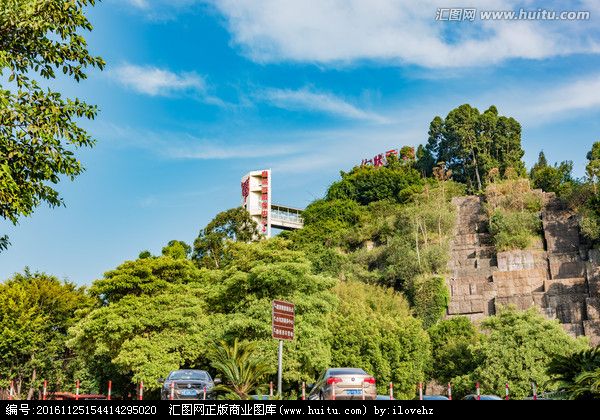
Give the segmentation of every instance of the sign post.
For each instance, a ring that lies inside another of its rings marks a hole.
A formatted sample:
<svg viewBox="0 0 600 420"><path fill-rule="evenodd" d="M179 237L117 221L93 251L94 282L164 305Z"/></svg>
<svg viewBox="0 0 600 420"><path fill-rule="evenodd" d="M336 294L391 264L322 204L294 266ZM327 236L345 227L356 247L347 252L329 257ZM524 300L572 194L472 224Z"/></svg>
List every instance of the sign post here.
<svg viewBox="0 0 600 420"><path fill-rule="evenodd" d="M281 397L282 391L282 370L283 344L283 340L279 340L278 357L278 368L277 389L277 394L280 398Z"/></svg>
<svg viewBox="0 0 600 420"><path fill-rule="evenodd" d="M280 397L282 393L282 370L283 348L283 340L293 340L294 336L295 308L295 304L286 301L274 300L272 303L272 338L279 340L278 361L278 374L277 391Z"/></svg>

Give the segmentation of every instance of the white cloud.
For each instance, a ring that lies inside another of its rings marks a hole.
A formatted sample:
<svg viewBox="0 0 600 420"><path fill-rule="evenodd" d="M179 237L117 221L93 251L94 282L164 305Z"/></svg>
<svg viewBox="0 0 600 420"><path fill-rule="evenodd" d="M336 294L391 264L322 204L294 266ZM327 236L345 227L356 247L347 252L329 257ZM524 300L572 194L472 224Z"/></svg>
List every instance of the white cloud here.
<svg viewBox="0 0 600 420"><path fill-rule="evenodd" d="M283 109L321 112L349 119L364 120L379 123L384 123L388 121L386 118L376 113L365 111L337 96L323 92L316 92L305 88L300 90L280 89L267 89L258 93L257 97L271 105Z"/></svg>
<svg viewBox="0 0 600 420"><path fill-rule="evenodd" d="M514 58L537 59L577 53L599 53L597 16L587 22L502 21L444 22L434 20L437 9L463 5L452 5L446 0L401 1L397 0L262 0L259 7L254 0L211 0L216 8L225 16L235 44L241 46L246 55L258 62L274 62L289 61L342 64L363 60L386 61L395 64L413 64L433 68L459 67L492 64ZM565 10L564 4L524 2L517 0L485 0L477 2L477 10L511 10L515 9L536 10L540 7L557 10ZM590 3L571 3L568 10L584 10Z"/></svg>
<svg viewBox="0 0 600 420"><path fill-rule="evenodd" d="M576 116L580 116L582 112L592 111L600 109L600 74L593 74L553 85L547 82L537 86L521 86L508 91L496 91L486 94L479 102L493 103L497 104L502 114L514 116L525 125L534 126L546 123L549 121L566 119Z"/></svg>
<svg viewBox="0 0 600 420"><path fill-rule="evenodd" d="M593 76L570 82L554 89L550 89L547 93L540 95L537 105L533 111L539 115L550 114L555 115L561 113L565 113L576 110L583 110L592 108L596 108L600 106L600 73Z"/></svg>
<svg viewBox="0 0 600 420"><path fill-rule="evenodd" d="M147 8L148 6L147 0L128 0L129 3L138 8L143 9Z"/></svg>
<svg viewBox="0 0 600 420"><path fill-rule="evenodd" d="M281 144L279 145L249 144L242 141L237 145L224 145L219 141L200 140L200 144L191 144L167 147L163 152L167 157L178 159L220 160L229 159L244 159L273 157L289 155L296 153L300 149L298 146Z"/></svg>
<svg viewBox="0 0 600 420"><path fill-rule="evenodd" d="M254 135L237 135L229 134L230 137L235 138L235 142L226 142L221 139L201 138L185 132L167 131L158 131L106 123L99 122L94 129L95 135L100 138L114 141L115 147L130 147L149 151L165 158L174 159L218 160L233 159L250 159L264 157L277 157L291 155L303 151L305 146L292 142L286 143L270 142L268 137L274 135L262 133Z"/></svg>
<svg viewBox="0 0 600 420"><path fill-rule="evenodd" d="M200 3L200 0L126 0L129 4L136 8L148 11L152 9L157 10L157 9L164 10L169 8L174 9L181 8L192 5L196 3ZM116 0L121 1L123 0Z"/></svg>
<svg viewBox="0 0 600 420"><path fill-rule="evenodd" d="M336 174L340 169L347 170L360 163L363 158L370 158L393 148L399 148L405 145L417 146L423 140L423 132L426 132L429 121L425 117L411 120L408 124L389 126L346 128L336 128L328 130L313 130L294 134L295 141L306 146L303 151L292 156L288 156L271 161L268 165L275 171L282 174L313 173L318 176L323 173Z"/></svg>
<svg viewBox="0 0 600 420"><path fill-rule="evenodd" d="M204 93L206 88L206 84L203 77L195 73L175 73L171 71L150 66L138 66L130 64L124 64L110 71L110 75L121 84L140 93L152 96L167 96L177 92L190 92Z"/></svg>

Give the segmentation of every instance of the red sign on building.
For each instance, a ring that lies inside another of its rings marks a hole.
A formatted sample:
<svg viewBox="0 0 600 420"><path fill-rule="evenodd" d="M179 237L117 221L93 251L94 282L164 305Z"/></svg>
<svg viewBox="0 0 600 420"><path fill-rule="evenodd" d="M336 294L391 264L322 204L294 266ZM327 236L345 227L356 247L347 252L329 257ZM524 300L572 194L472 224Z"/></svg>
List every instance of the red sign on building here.
<svg viewBox="0 0 600 420"><path fill-rule="evenodd" d="M245 204L249 194L249 188L250 178L248 177L245 181L241 183L242 192L242 196Z"/></svg>
<svg viewBox="0 0 600 420"><path fill-rule="evenodd" d="M268 216L268 209L269 205L268 198L268 193L269 175L269 171L262 171L261 178L262 176L262 193L261 198L262 202L261 207L263 210L261 214L261 218L262 232L267 234Z"/></svg>
<svg viewBox="0 0 600 420"><path fill-rule="evenodd" d="M295 304L286 301L274 300L272 303L272 338L280 340L293 340L294 336L295 308Z"/></svg>

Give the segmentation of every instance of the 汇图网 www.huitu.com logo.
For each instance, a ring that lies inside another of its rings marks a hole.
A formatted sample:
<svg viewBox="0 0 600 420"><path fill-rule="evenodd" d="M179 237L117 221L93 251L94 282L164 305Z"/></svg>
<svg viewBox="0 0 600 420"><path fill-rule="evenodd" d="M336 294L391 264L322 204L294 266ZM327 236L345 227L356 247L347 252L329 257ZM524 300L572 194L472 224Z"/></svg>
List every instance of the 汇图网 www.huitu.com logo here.
<svg viewBox="0 0 600 420"><path fill-rule="evenodd" d="M567 11L558 11L545 9L527 10L522 8L518 10L478 10L475 8L438 8L435 16L435 20L440 21L475 21L476 19L483 20L564 20L568 21L585 20L590 20L590 11L576 11L571 10Z"/></svg>

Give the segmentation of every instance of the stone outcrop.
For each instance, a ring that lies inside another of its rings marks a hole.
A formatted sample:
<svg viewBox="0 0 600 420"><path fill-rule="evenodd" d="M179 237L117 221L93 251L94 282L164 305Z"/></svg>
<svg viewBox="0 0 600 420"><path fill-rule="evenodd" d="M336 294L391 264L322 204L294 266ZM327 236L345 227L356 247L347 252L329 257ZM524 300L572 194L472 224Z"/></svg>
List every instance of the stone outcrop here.
<svg viewBox="0 0 600 420"><path fill-rule="evenodd" d="M592 345L600 344L600 251L590 249L581 239L576 215L564 208L558 199L551 193L544 193L545 204L542 212L543 240L531 249L502 252L496 251L487 228L487 221L481 197L471 196L454 198L453 202L458 211L456 231L452 245L448 280L451 298L448 309L448 316L464 315L474 320L495 314L500 306L513 305L520 309L539 307L548 318L558 319L566 330L574 336L587 335Z"/></svg>

